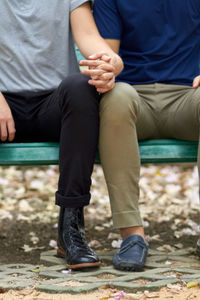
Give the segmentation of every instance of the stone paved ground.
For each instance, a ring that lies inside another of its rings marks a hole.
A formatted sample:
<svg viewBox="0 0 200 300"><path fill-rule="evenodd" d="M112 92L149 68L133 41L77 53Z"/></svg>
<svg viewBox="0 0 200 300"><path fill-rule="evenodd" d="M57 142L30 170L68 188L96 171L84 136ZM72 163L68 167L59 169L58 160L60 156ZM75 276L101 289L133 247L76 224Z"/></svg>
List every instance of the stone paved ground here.
<svg viewBox="0 0 200 300"><path fill-rule="evenodd" d="M200 284L200 262L194 252L190 247L194 248L200 232L199 225L199 204L197 170L192 167L183 167L165 166L160 167L150 166L141 169L141 193L140 206L147 236L151 246L144 272L137 273L133 272L120 272L112 268L111 260L113 253L107 251L116 247L119 237L112 228L111 217L107 192L100 167L95 168L92 193L92 201L86 212L87 224L87 233L90 237L91 247L99 251L99 255L103 261L102 267L98 270L70 273L65 268L65 262L55 256L55 250L45 251L51 249L50 240L57 237L56 225L58 214L54 204L54 195L57 184L57 167L41 168L0 168L0 260L2 260L0 267L0 299L11 300L31 300L35 299L44 300L66 299L81 300L108 299L111 291L126 291L130 293L140 292L144 295L147 290L157 296L148 295L145 299L151 298L156 300L177 299L183 300L200 299L200 286L188 290L185 283L193 281ZM165 296L160 296L160 289L165 291ZM185 288L187 295L181 296ZM175 295L172 299L171 289ZM42 251L41 258L38 254Z"/></svg>
<svg viewBox="0 0 200 300"><path fill-rule="evenodd" d="M111 261L114 251L106 253L98 253L103 263L102 267L98 269L90 271L77 271L70 272L66 270L64 259L57 258L55 250L44 252L41 255L41 265L21 264L9 264L0 266L0 289L4 290L9 289L23 289L29 287L34 287L39 291L51 293L84 293L92 291L102 287L109 288L114 288L130 292L157 290L170 284L176 284L186 282L200 282L200 260L194 255L194 251L190 249L180 250L173 252L163 252L150 249L144 272L124 272L116 270L112 267Z"/></svg>

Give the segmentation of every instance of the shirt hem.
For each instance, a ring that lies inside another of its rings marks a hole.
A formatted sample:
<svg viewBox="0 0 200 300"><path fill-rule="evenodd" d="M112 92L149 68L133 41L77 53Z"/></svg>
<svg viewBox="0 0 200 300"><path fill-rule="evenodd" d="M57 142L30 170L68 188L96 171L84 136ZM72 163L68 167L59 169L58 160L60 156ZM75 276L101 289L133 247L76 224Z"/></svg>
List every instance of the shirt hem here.
<svg viewBox="0 0 200 300"><path fill-rule="evenodd" d="M192 86L192 82L191 81L189 82L173 81L163 81L155 80L149 81L137 82L126 80L120 79L116 79L116 82L123 82L127 83L131 85L145 85L157 83L177 85L183 85Z"/></svg>

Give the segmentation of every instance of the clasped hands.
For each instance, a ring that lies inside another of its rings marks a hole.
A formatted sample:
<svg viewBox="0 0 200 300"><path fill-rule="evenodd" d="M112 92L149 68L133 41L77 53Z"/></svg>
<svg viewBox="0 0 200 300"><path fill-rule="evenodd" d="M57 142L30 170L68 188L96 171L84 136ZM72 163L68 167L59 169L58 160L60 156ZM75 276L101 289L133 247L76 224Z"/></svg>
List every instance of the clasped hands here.
<svg viewBox="0 0 200 300"><path fill-rule="evenodd" d="M82 74L92 77L91 78L88 82L90 84L96 87L96 90L100 93L104 93L110 90L114 87L115 83L115 69L111 62L111 57L104 52L100 52L89 56L89 60L81 60L79 64L81 65L79 66L87 66L88 68L89 69L84 69L82 70Z"/></svg>
<svg viewBox="0 0 200 300"><path fill-rule="evenodd" d="M95 86L98 92L103 93L104 93L110 90L114 87L115 81L115 69L113 65L111 63L111 57L104 52L101 52L90 56L88 60L84 60L80 61L80 66L87 66L90 68L81 72L85 75L87 75L91 77L91 78L88 82L90 84ZM193 88L198 88L200 85L200 75L199 75L194 78L192 85Z"/></svg>

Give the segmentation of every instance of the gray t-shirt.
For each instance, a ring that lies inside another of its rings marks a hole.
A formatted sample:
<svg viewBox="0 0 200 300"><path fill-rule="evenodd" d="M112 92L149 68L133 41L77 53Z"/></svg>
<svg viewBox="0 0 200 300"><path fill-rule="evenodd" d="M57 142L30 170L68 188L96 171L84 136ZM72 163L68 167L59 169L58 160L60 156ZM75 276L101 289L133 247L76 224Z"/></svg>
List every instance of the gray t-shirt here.
<svg viewBox="0 0 200 300"><path fill-rule="evenodd" d="M71 74L79 72L79 70L74 49L74 43L69 22L70 12L89 0L1 0L0 7L0 91L3 92L7 91L11 92L28 91L40 91L52 89L58 86L62 79Z"/></svg>

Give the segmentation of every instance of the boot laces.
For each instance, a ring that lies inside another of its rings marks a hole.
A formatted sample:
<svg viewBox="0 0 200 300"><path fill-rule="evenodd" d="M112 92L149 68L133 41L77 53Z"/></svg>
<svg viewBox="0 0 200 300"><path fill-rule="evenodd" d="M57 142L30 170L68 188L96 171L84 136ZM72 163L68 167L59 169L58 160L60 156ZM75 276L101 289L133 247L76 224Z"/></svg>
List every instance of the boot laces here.
<svg viewBox="0 0 200 300"><path fill-rule="evenodd" d="M80 229L76 226L71 226L71 230L70 239L72 243L72 245L74 245L78 248L83 251L84 249L87 253L88 252L92 253L92 249L88 246L85 236L85 233L83 229L81 227Z"/></svg>

